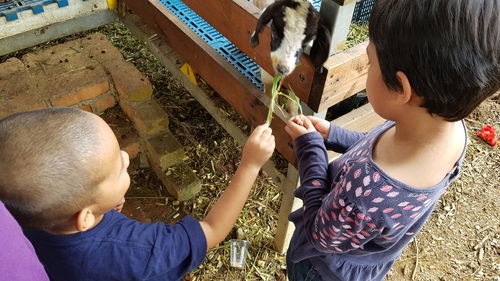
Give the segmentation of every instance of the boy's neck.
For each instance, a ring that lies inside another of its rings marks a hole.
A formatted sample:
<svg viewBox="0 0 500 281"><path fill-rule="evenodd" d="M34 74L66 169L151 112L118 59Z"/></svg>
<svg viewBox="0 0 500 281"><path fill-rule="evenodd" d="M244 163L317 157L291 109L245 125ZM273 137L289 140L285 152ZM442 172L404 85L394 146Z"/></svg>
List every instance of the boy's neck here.
<svg viewBox="0 0 500 281"><path fill-rule="evenodd" d="M85 232L83 231L79 231L76 226L76 223L73 221L67 225L59 227L52 229L44 229L45 232L55 235L66 235L73 234L81 232ZM92 229L98 225L103 219L104 218L104 214L100 215L100 216L96 217L95 222L92 226L86 229L85 231Z"/></svg>

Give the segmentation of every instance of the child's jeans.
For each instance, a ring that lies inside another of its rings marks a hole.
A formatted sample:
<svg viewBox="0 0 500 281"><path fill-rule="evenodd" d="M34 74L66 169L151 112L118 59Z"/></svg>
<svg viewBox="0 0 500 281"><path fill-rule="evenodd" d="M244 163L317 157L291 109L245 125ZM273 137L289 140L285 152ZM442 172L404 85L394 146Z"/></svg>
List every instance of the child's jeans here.
<svg viewBox="0 0 500 281"><path fill-rule="evenodd" d="M297 263L293 263L293 262L289 260L288 255L286 259L287 267L287 274L290 281L323 281L323 280L317 271L313 267L310 261L306 259L301 261Z"/></svg>

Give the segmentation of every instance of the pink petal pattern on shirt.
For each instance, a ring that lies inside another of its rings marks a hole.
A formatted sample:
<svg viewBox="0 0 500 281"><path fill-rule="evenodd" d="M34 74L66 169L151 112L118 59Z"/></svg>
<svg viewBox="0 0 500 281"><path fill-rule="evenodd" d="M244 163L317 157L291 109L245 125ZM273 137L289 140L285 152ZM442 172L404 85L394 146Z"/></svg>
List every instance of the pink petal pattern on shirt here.
<svg viewBox="0 0 500 281"><path fill-rule="evenodd" d="M383 185L385 186L381 187L381 190L385 192L387 192L391 191L393 187L389 185Z"/></svg>
<svg viewBox="0 0 500 281"><path fill-rule="evenodd" d="M427 199L427 196L423 195L419 196L416 200L418 201L422 201Z"/></svg>
<svg viewBox="0 0 500 281"><path fill-rule="evenodd" d="M358 176L360 176L362 172L361 169L357 169L354 173L354 178L356 179L360 177Z"/></svg>
<svg viewBox="0 0 500 281"><path fill-rule="evenodd" d="M373 175L373 179L375 183L379 181L380 179L380 173L378 172L374 172Z"/></svg>
<svg viewBox="0 0 500 281"><path fill-rule="evenodd" d="M410 203L407 201L405 201L400 203L397 205L400 207L402 207L406 206Z"/></svg>
<svg viewBox="0 0 500 281"><path fill-rule="evenodd" d="M387 194L387 196L393 198L399 195L399 192L391 192Z"/></svg>
<svg viewBox="0 0 500 281"><path fill-rule="evenodd" d="M363 188L360 187L356 188L355 192L355 196L358 197L362 194L362 189Z"/></svg>
<svg viewBox="0 0 500 281"><path fill-rule="evenodd" d="M404 210L410 210L416 206L413 205L407 205L407 206L402 209Z"/></svg>
<svg viewBox="0 0 500 281"><path fill-rule="evenodd" d="M338 201L341 207L345 207L345 201L343 199L339 199L339 201Z"/></svg>
<svg viewBox="0 0 500 281"><path fill-rule="evenodd" d="M379 208L375 207L371 207L370 209L368 209L367 213L368 212L372 213L377 211Z"/></svg>
<svg viewBox="0 0 500 281"><path fill-rule="evenodd" d="M379 203L385 200L383 199L385 198L378 197L372 200L373 203Z"/></svg>
<svg viewBox="0 0 500 281"><path fill-rule="evenodd" d="M393 211L395 209L393 208L387 208L383 210L383 213L389 213Z"/></svg>
<svg viewBox="0 0 500 281"><path fill-rule="evenodd" d="M370 195L372 191L373 190L369 189L365 191L363 195L366 197Z"/></svg>
<svg viewBox="0 0 500 281"><path fill-rule="evenodd" d="M363 180L363 184L364 186L368 186L370 184L371 180L371 179L370 175L368 175L364 177Z"/></svg>

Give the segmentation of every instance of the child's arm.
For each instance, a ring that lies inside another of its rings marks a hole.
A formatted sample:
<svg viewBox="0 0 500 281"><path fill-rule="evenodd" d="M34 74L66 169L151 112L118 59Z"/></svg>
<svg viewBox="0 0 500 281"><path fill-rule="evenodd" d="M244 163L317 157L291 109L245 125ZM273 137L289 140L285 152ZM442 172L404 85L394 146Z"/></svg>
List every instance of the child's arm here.
<svg viewBox="0 0 500 281"><path fill-rule="evenodd" d="M354 144L366 135L366 133L362 133L346 129L338 126L326 120L312 116L306 116L312 123L316 129L322 136L325 140L325 145L328 150L332 150L339 153L344 153Z"/></svg>
<svg viewBox="0 0 500 281"><path fill-rule="evenodd" d="M298 117L294 117L287 124L286 130L294 140L297 154L301 185L295 195L303 200L303 219L305 223L304 229L309 242L320 252L347 252L360 247L379 233L376 224L371 219L367 212L362 212L356 205L349 202L339 194L340 189L344 191L348 189L355 192L355 196L364 196L368 193L361 194L361 188L364 178L359 178L359 181L336 183L344 186L341 188L335 187L331 189L327 174L328 163L326 150L322 137L316 131L309 119L298 121Z"/></svg>
<svg viewBox="0 0 500 281"><path fill-rule="evenodd" d="M241 162L229 185L205 218L200 224L206 237L208 248L214 247L224 240L227 235L232 228L246 201L260 169L271 156L274 150L275 144L274 136L272 134L272 130L266 125L261 125L256 128L248 139L243 149L243 153Z"/></svg>

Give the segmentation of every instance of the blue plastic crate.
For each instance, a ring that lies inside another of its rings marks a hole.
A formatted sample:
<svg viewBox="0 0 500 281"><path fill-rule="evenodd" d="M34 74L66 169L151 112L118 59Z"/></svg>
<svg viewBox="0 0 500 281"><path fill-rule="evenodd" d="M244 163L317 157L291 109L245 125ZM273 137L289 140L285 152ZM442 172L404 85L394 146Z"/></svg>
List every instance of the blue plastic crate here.
<svg viewBox="0 0 500 281"><path fill-rule="evenodd" d="M5 17L7 21L13 21L18 19L18 13L28 10L32 10L33 14L39 14L44 12L44 6L55 3L57 3L59 8L69 6L68 0L17 0L15 1L9 1L0 3L0 17Z"/></svg>

